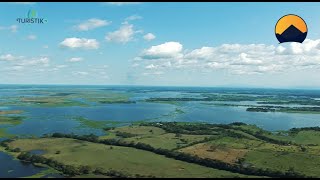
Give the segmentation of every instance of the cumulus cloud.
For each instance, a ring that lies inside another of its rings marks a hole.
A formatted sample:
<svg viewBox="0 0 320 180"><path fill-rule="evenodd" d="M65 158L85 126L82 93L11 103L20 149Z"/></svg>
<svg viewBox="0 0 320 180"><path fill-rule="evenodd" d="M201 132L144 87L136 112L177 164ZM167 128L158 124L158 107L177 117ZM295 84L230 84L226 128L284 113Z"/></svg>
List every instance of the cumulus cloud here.
<svg viewBox="0 0 320 180"><path fill-rule="evenodd" d="M151 33L147 33L147 34L143 36L143 37L145 40L150 41L156 38L156 36L155 35Z"/></svg>
<svg viewBox="0 0 320 180"><path fill-rule="evenodd" d="M16 25L12 25L10 26L0 26L0 30L8 30L13 33L17 32L18 28L18 26Z"/></svg>
<svg viewBox="0 0 320 180"><path fill-rule="evenodd" d="M17 66L19 65L10 67L9 68L8 70L16 71L20 71L24 69L24 67L22 66Z"/></svg>
<svg viewBox="0 0 320 180"><path fill-rule="evenodd" d="M138 15L134 15L127 17L125 20L125 21L129 21L142 19L142 17Z"/></svg>
<svg viewBox="0 0 320 180"><path fill-rule="evenodd" d="M139 67L141 65L138 63L134 63L130 66L133 67Z"/></svg>
<svg viewBox="0 0 320 180"><path fill-rule="evenodd" d="M89 19L83 22L78 25L74 26L75 29L79 31L87 31L95 29L100 27L107 26L111 24L111 21L110 21L94 18L90 19Z"/></svg>
<svg viewBox="0 0 320 180"><path fill-rule="evenodd" d="M15 32L17 32L18 26L17 25L13 25L9 27L9 30L14 33Z"/></svg>
<svg viewBox="0 0 320 180"><path fill-rule="evenodd" d="M195 49L187 50L183 50L183 46L178 42L169 42L151 47L142 51L140 55L134 59L134 63L139 62L144 64L144 69L148 71L164 71L172 69L185 69L202 71L207 70L211 71L220 70L224 70L233 74L245 74L250 75L270 73L282 73L288 71L294 71L309 68L320 68L320 40L314 40L306 39L303 44L299 43L290 43L276 46L263 44L223 44L219 46L206 47L202 47Z"/></svg>
<svg viewBox="0 0 320 180"><path fill-rule="evenodd" d="M115 32L110 32L106 35L105 39L108 41L110 41L120 43L126 43L133 40L134 34L136 33L133 28L133 25L125 23L125 24L122 25L119 30L113 31Z"/></svg>
<svg viewBox="0 0 320 180"><path fill-rule="evenodd" d="M161 71L156 71L154 72L146 72L142 74L143 76L156 75L162 75L165 73Z"/></svg>
<svg viewBox="0 0 320 180"><path fill-rule="evenodd" d="M60 43L61 48L62 47L64 47L72 49L98 49L99 47L99 42L95 39L91 39L81 38L71 37L73 38L69 38L63 39L65 40Z"/></svg>
<svg viewBox="0 0 320 180"><path fill-rule="evenodd" d="M83 71L75 71L73 72L72 73L72 74L78 76L76 75L86 76L90 73Z"/></svg>
<svg viewBox="0 0 320 180"><path fill-rule="evenodd" d="M159 67L154 65L155 64L151 64L149 65L148 65L144 68L147 69L157 69Z"/></svg>
<svg viewBox="0 0 320 180"><path fill-rule="evenodd" d="M23 58L23 56L15 56L11 54L3 54L5 55L0 55L0 61L13 61Z"/></svg>
<svg viewBox="0 0 320 180"><path fill-rule="evenodd" d="M83 58L81 57L74 57L67 60L69 62L78 62L83 61Z"/></svg>
<svg viewBox="0 0 320 180"><path fill-rule="evenodd" d="M28 35L27 38L29 40L33 40L37 39L37 36L35 35Z"/></svg>
<svg viewBox="0 0 320 180"><path fill-rule="evenodd" d="M49 67L50 59L49 57L39 57L41 58L37 58L25 59L20 62L16 63L16 65L21 66L38 66L38 65L47 67L48 65Z"/></svg>
<svg viewBox="0 0 320 180"><path fill-rule="evenodd" d="M50 58L45 56L37 57L33 57L17 56L10 54L3 54L5 55L0 55L0 61L6 61L13 65L12 67L17 66L25 67L26 66L38 66L36 65L45 66L49 66L50 62Z"/></svg>
<svg viewBox="0 0 320 180"><path fill-rule="evenodd" d="M59 69L68 67L68 65L56 65L56 68L60 68Z"/></svg>
<svg viewBox="0 0 320 180"><path fill-rule="evenodd" d="M147 49L143 50L141 57L141 58L146 59L161 59L176 58L180 58L182 55L181 50L182 52L183 46L178 42L168 42L155 46L153 46Z"/></svg>

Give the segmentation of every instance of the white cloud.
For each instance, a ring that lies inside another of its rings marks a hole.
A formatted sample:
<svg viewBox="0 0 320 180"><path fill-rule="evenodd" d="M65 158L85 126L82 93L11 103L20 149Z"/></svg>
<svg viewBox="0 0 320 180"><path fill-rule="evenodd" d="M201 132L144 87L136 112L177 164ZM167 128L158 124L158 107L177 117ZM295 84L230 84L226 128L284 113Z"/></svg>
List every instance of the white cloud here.
<svg viewBox="0 0 320 180"><path fill-rule="evenodd" d="M66 47L72 49L78 49L76 48L83 49L98 49L99 47L99 43L96 39L92 39L80 38L72 37L74 38L67 38L59 44L61 45L59 46Z"/></svg>
<svg viewBox="0 0 320 180"><path fill-rule="evenodd" d="M129 21L142 19L142 17L138 15L134 15L127 17L125 20L125 21Z"/></svg>
<svg viewBox="0 0 320 180"><path fill-rule="evenodd" d="M16 25L12 25L7 27L3 26L0 26L0 30L8 30L12 32L13 33L17 32L18 28L18 26Z"/></svg>
<svg viewBox="0 0 320 180"><path fill-rule="evenodd" d="M134 34L136 33L133 28L133 25L129 24L123 24L120 28L120 29L113 32L109 32L106 36L105 38L107 41L111 41L119 43L126 43L133 40Z"/></svg>
<svg viewBox="0 0 320 180"><path fill-rule="evenodd" d="M50 63L50 61L49 57L39 57L41 58L37 58L25 59L20 62L16 63L16 65L21 66L39 66L39 65L41 66L48 67Z"/></svg>
<svg viewBox="0 0 320 180"><path fill-rule="evenodd" d="M48 45L44 45L43 47L44 49L48 49L50 47Z"/></svg>
<svg viewBox="0 0 320 180"><path fill-rule="evenodd" d="M65 68L69 66L67 65L56 65L56 68L60 68L59 69L61 68Z"/></svg>
<svg viewBox="0 0 320 180"><path fill-rule="evenodd" d="M37 36L35 35L28 35L27 38L29 40L33 40L37 39Z"/></svg>
<svg viewBox="0 0 320 180"><path fill-rule="evenodd" d="M151 64L149 65L148 65L144 68L147 69L157 69L159 67L154 65L155 64Z"/></svg>
<svg viewBox="0 0 320 180"><path fill-rule="evenodd" d="M150 41L156 38L156 36L155 35L151 33L147 33L147 34L143 36L143 37L145 40Z"/></svg>
<svg viewBox="0 0 320 180"><path fill-rule="evenodd" d="M161 71L156 71L154 72L148 72L141 74L144 76L157 75L162 75L165 73Z"/></svg>
<svg viewBox="0 0 320 180"><path fill-rule="evenodd" d="M139 67L141 65L139 63L136 63L132 64L132 67Z"/></svg>
<svg viewBox="0 0 320 180"><path fill-rule="evenodd" d="M295 72L295 71L310 68L316 68L320 69L320 40L314 40L306 39L303 44L297 43L288 43L277 46L262 44L223 44L219 46L207 47L201 47L197 49L183 51L183 46L177 42L169 42L148 48L141 52L140 56L136 57L133 63L139 62L146 71L163 71L176 69L193 70L201 72L210 71L223 70L232 74L244 74L251 75L271 73L282 73L290 71Z"/></svg>
<svg viewBox="0 0 320 180"><path fill-rule="evenodd" d="M145 49L142 53L142 56L140 56L144 59L153 59L172 58L181 58L182 55L181 52L183 48L182 44L181 44L178 42L166 42L166 43L155 46L150 47L149 49Z"/></svg>
<svg viewBox="0 0 320 180"><path fill-rule="evenodd" d="M5 68L5 70L10 71L20 71L24 69L24 67L22 66L16 65L14 66Z"/></svg>
<svg viewBox="0 0 320 180"><path fill-rule="evenodd" d="M86 31L94 29L101 27L110 25L111 23L111 21L110 21L94 18L90 19L89 19L85 21L74 27L76 30L81 31Z"/></svg>
<svg viewBox="0 0 320 180"><path fill-rule="evenodd" d="M9 27L9 30L14 33L17 32L18 26L17 25L13 25Z"/></svg>
<svg viewBox="0 0 320 180"><path fill-rule="evenodd" d="M81 57L74 57L67 60L69 62L78 62L83 61L83 58Z"/></svg>
<svg viewBox="0 0 320 180"><path fill-rule="evenodd" d="M105 4L115 5L120 6L124 5L128 5L141 4L141 2L105 2Z"/></svg>
<svg viewBox="0 0 320 180"><path fill-rule="evenodd" d="M14 56L11 54L6 54L4 55L0 55L0 62L1 60L4 61L13 61L23 58L22 56L17 56L19 57Z"/></svg>
<svg viewBox="0 0 320 180"><path fill-rule="evenodd" d="M71 73L76 76L78 75L85 76L86 76L90 73L82 71L81 71L75 71Z"/></svg>

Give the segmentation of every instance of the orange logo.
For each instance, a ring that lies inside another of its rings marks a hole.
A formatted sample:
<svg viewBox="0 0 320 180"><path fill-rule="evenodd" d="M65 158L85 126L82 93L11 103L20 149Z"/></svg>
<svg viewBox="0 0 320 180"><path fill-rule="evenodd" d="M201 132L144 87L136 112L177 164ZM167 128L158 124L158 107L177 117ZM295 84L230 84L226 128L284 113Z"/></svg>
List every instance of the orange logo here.
<svg viewBox="0 0 320 180"><path fill-rule="evenodd" d="M280 43L289 42L297 42L301 43L306 39L308 28L307 30L307 26L304 20L300 17L296 15L292 14L288 14L280 18L277 23L275 27L275 33L277 38Z"/></svg>

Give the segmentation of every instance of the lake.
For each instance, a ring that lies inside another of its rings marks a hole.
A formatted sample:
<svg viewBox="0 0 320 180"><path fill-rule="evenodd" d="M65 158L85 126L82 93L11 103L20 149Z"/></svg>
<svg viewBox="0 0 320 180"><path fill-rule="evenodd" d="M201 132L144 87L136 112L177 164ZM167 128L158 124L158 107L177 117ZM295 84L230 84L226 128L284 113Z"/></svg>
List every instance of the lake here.
<svg viewBox="0 0 320 180"><path fill-rule="evenodd" d="M23 163L18 160L14 160L13 157L5 153L1 152L0 153L0 178L9 178L24 177L33 175L38 173L45 169L46 168L42 168L36 167L29 163Z"/></svg>
<svg viewBox="0 0 320 180"><path fill-rule="evenodd" d="M256 101L213 101L209 104L199 101L163 102L145 102L150 98L203 98L207 93L216 95L225 94L260 96L274 96L302 98L309 97L315 99L320 98L320 91L312 90L285 90L267 89L205 88L183 87L163 87L109 86L39 86L17 85L0 85L0 92L0 111L11 110L21 110L24 112L18 115L24 117L23 121L16 125L0 126L0 128L5 128L7 133L20 136L28 135L39 136L50 133L58 132L65 133L87 134L106 135L102 129L90 127L82 124L76 119L80 117L93 121L106 122L106 126L118 126L127 125L133 122L144 121L165 121L218 123L226 124L234 122L243 122L249 124L254 124L267 130L275 131L280 130L286 130L297 127L303 127L320 126L320 114L283 113L277 112L250 112L246 111L246 107L240 106L221 106L213 104L257 105ZM29 176L38 173L43 169L19 162L3 152L0 152L0 177L18 177ZM41 104L33 104L19 103L22 98L36 98L41 97L50 98L55 97L55 93L62 93L66 98L86 104L86 106L76 106L78 105L46 107ZM129 101L134 101L134 103L99 103L86 100L86 93L91 94L95 97L111 94L122 98L128 96ZM296 107L291 104L287 107ZM304 105L296 105L297 108ZM0 137L2 140L6 137Z"/></svg>

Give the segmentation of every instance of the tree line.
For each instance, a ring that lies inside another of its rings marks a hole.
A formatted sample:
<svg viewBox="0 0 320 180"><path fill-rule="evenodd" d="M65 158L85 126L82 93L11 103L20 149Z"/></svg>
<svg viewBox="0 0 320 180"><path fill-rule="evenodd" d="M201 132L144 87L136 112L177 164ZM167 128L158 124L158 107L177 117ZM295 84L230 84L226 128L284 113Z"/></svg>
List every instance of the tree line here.
<svg viewBox="0 0 320 180"><path fill-rule="evenodd" d="M217 160L206 158L201 158L197 156L176 151L165 149L159 148L155 148L147 144L141 143L127 142L117 139L111 139L99 140L98 136L92 135L94 134L81 136L70 134L54 133L51 137L58 138L70 138L75 139L108 145L129 147L152 152L170 158L190 163L192 163L212 168L216 169L229 171L235 173L250 175L260 176L277 177L297 178L298 177L303 178L308 177L303 174L296 172L292 171L288 171L284 172L275 170L267 169L263 169L251 167L245 167L241 165L237 164L230 164Z"/></svg>
<svg viewBox="0 0 320 180"><path fill-rule="evenodd" d="M183 134L202 135L223 135L235 138L242 138L251 139L251 138L239 133L233 131L233 130L237 130L253 136L256 138L269 143L280 145L289 145L296 144L290 141L285 141L271 138L264 135L264 131L262 130L257 132L253 132L249 130L244 129L240 127L233 127L235 126L248 125L246 124L241 122L237 122L229 124L181 124L174 122L170 122L156 123L152 122L150 123L142 123L139 125L144 126L151 126L160 128L164 130L169 133L179 133Z"/></svg>

